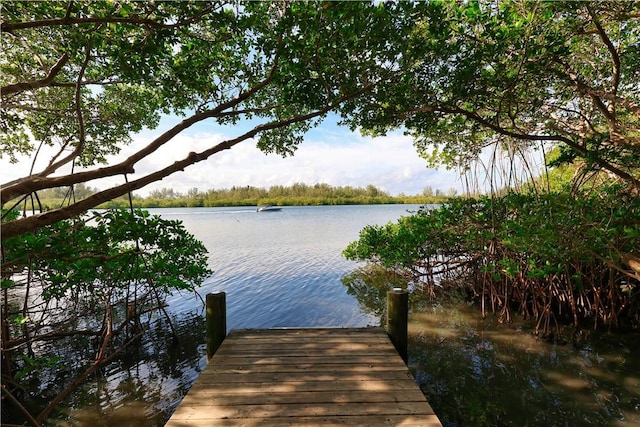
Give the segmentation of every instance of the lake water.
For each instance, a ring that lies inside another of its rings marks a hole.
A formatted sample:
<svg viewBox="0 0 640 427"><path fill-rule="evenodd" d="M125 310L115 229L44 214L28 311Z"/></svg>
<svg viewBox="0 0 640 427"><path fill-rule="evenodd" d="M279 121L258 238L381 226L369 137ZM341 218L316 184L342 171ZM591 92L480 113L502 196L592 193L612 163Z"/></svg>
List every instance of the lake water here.
<svg viewBox="0 0 640 427"><path fill-rule="evenodd" d="M205 244L210 254L210 266L215 272L198 290L199 296L183 292L169 297L167 310L180 337L179 345L172 346L169 325L160 316L141 345L130 351L119 362L102 371L95 382L89 383L66 403L67 408L60 416L71 420L60 425L95 426L160 426L191 386L206 363L206 350L204 346L203 299L206 294L224 291L226 295L228 328L310 327L318 326L341 327L360 327L380 324L380 319L363 308L342 283L342 277L356 268L358 264L344 259L340 253L351 241L356 240L361 229L368 224L385 224L418 209L420 205L376 205L358 206L283 207L282 211L257 213L255 208L203 208L149 209L150 213L160 215L164 218L183 221L184 227Z"/></svg>
<svg viewBox="0 0 640 427"><path fill-rule="evenodd" d="M409 366L416 374L416 379L446 426L617 426L640 425L640 334L591 334L577 343L549 343L535 338L528 323L517 319L512 325L500 325L491 316L483 320L478 309L464 302L431 302L414 294L410 319ZM363 278L353 273L361 265L344 259L340 253L365 225L387 223L419 207L409 205L285 207L282 211L259 213L249 208L200 208L149 210L168 219L182 220L186 228L205 244L210 253L210 266L216 272L197 290L203 299L206 293L227 292L227 328L309 327L320 326L360 327L379 324L388 282ZM159 316L142 342L68 399L57 426L162 426L205 365L203 301L192 294L176 294L169 298L168 312L181 340L173 346L168 322Z"/></svg>
<svg viewBox="0 0 640 427"><path fill-rule="evenodd" d="M349 242L357 239L359 231L367 224L383 224L407 214L408 210L417 210L419 205L378 205L364 206L285 207L282 211L257 213L255 209L221 208L168 209L162 211L163 218L183 220L186 228L205 244L211 255L210 267L216 272L198 291L202 294L223 291L227 293L227 323L229 328L253 328L335 326L353 327L379 324L379 320L362 312L356 299L348 295L341 283L342 276L355 268L356 264L343 258L341 252ZM175 313L183 312L199 301L179 296L170 300L171 311Z"/></svg>

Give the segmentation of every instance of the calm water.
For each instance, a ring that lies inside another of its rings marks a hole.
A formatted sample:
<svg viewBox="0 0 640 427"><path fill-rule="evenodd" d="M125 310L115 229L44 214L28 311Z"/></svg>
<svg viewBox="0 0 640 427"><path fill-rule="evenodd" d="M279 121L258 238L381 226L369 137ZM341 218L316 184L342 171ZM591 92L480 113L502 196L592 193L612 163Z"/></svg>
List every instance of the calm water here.
<svg viewBox="0 0 640 427"><path fill-rule="evenodd" d="M101 374L96 382L90 384L70 399L62 416L73 419L60 425L97 426L154 426L163 424L206 364L202 299L208 293L226 291L228 328L309 327L319 326L356 327L381 324L379 318L363 309L342 283L342 277L357 267L356 263L344 259L341 253L348 243L357 239L360 230L367 224L384 224L417 209L419 205L378 205L362 206L285 207L281 211L259 213L250 208L212 208L150 209L150 213L182 221L187 229L206 245L210 255L210 267L216 272L197 290L200 296L184 293L170 297L168 311L181 338L178 346L172 346L169 326L160 317L153 326L149 339Z"/></svg>
<svg viewBox="0 0 640 427"><path fill-rule="evenodd" d="M607 426L640 425L640 339L638 335L587 334L584 340L571 344L548 343L532 337L528 323L517 320L513 325L500 325L491 318L483 320L476 308L464 303L432 303L414 295L410 326L410 366L416 373L416 379L446 426L583 426ZM357 239L359 230L368 224L383 224L419 207L403 205L376 206L286 207L280 212L258 213L249 208L201 208L150 210L166 218L183 220L186 228L205 244L210 253L210 266L216 272L198 291L200 295L223 291L227 293L227 321L229 329L245 328L379 325L388 281L354 273L361 265L342 259L341 252L348 243ZM205 364L203 304L200 298L188 293L170 297L168 311L180 337L179 345L171 345L171 334L167 323L159 316L143 342L67 401L58 425L91 426L161 426L187 391Z"/></svg>
<svg viewBox="0 0 640 427"><path fill-rule="evenodd" d="M342 276L357 265L342 258L341 252L349 242L357 239L359 230L368 224L383 224L407 214L407 210L416 210L419 205L380 205L367 206L286 207L282 211L257 213L254 209L222 208L169 209L161 211L163 218L183 220L186 228L202 241L209 250L211 258L210 265L216 272L200 290L201 294L223 291L227 293L227 324L230 329L239 328L341 326L357 327L380 323L378 319L363 313L356 299L348 295L341 283ZM177 313L184 312L200 301L178 296L170 300L171 311Z"/></svg>

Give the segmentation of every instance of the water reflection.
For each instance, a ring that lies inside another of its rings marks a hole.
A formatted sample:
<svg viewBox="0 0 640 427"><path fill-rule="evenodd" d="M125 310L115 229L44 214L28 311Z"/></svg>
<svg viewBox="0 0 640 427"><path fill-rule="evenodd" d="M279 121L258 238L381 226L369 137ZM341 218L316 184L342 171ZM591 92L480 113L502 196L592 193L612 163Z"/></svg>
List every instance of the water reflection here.
<svg viewBox="0 0 640 427"><path fill-rule="evenodd" d="M417 290L412 290L410 336L410 366L437 414L450 426L565 426L597 425L618 426L640 423L640 394L639 335L583 334L571 344L551 344L537 340L526 321L506 326L489 319L482 321L477 308L461 303L433 304ZM211 253L211 266L216 272L199 293L226 291L229 328L264 328L282 326L348 326L359 327L380 323L386 304L386 290L404 283L400 276L363 274L363 269L349 274L357 265L342 258L340 253L365 224L383 224L402 215L409 208L401 206L289 207L275 216L225 209L186 209L162 211L164 217L184 220L185 226L204 242ZM163 319L157 319L139 345L131 348L124 357L60 406L69 408L54 418L70 420L56 424L62 426L162 426L205 364L204 331L201 300L193 295L177 294L168 299L167 311L175 316L174 323L181 339L179 345L173 347L170 328ZM70 379L62 377L53 382L63 385Z"/></svg>
<svg viewBox="0 0 640 427"><path fill-rule="evenodd" d="M511 325L500 324L495 317L481 318L479 308L464 302L431 303L415 292L412 296L409 332L409 364L427 398L445 426L623 426L640 425L640 360L634 356L640 353L640 334L612 334L588 331L572 333L567 341L552 343L538 339L532 333L533 325L517 317ZM389 286L383 281L361 271L345 277L344 283L366 311L379 314L384 312L384 296Z"/></svg>
<svg viewBox="0 0 640 427"><path fill-rule="evenodd" d="M130 347L117 363L110 365L108 370L102 370L96 379L74 394L65 405L68 409L60 417L71 421L58 421L57 426L94 427L128 426L145 427L162 426L191 386L206 363L204 356L204 321L202 315L196 312L178 319L174 318L173 323L180 338L178 342L174 342L170 326L164 318L158 318L153 324L140 345Z"/></svg>
<svg viewBox="0 0 640 427"><path fill-rule="evenodd" d="M169 219L181 220L186 228L205 244L211 255L210 266L216 273L198 289L200 295L223 291L227 293L227 324L229 328L311 327L362 327L377 323L379 319L360 310L358 303L341 284L341 277L357 264L344 259L340 254L348 243L356 239L360 229L369 224L382 224L396 220L408 210L418 210L418 205L378 205L373 206L353 206L287 207L280 212L269 214L257 214L254 209L210 208L159 209L150 211ZM171 347L172 337L168 325L160 318L148 334L122 357L101 372L59 406L67 409L51 415L47 425L74 426L162 426L196 378L205 363L204 334L201 299L195 295L178 292L167 298L167 312L173 316L181 341L177 347ZM42 394L32 409L36 412L57 393L52 389ZM91 352L75 358L70 352L65 359L70 367L72 360L91 360ZM50 383L63 387L74 376L70 374ZM80 349L88 345L78 341Z"/></svg>
<svg viewBox="0 0 640 427"><path fill-rule="evenodd" d="M401 287L406 288L407 284L405 279L393 273L371 265L358 268L342 277L342 282L347 289L347 293L355 297L359 303L362 311L372 315L380 319L380 325L382 325L386 314L386 297L387 291L391 290L395 287Z"/></svg>

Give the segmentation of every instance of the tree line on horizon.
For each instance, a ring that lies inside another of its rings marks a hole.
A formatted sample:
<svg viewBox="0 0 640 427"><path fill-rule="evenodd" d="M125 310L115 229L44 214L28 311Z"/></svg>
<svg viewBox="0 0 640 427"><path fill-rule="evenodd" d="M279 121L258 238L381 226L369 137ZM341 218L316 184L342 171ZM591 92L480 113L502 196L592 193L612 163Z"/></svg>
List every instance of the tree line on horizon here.
<svg viewBox="0 0 640 427"><path fill-rule="evenodd" d="M99 206L101 208L127 208L131 206L135 208L198 207L250 206L269 204L283 206L373 204L437 204L445 202L449 198L458 195L454 187L445 192L439 189L434 189L430 186L425 187L421 194L408 195L401 193L395 196L372 185L364 187L334 186L324 183L311 184L297 183L290 186L276 185L267 188L252 186L233 186L229 188L201 190L195 187L184 193L169 187L152 190L146 197L135 194L122 196ZM72 187L48 189L39 193L40 202L45 209L53 209L72 200L82 200L100 191L84 184L79 184Z"/></svg>

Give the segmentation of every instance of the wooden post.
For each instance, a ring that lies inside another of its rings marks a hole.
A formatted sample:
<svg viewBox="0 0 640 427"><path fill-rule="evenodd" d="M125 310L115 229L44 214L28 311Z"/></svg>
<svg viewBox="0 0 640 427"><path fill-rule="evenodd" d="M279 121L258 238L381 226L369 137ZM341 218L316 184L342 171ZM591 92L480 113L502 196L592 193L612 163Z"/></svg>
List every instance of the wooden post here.
<svg viewBox="0 0 640 427"><path fill-rule="evenodd" d="M223 291L219 293L206 295L206 338L207 358L210 359L214 354L222 343L226 336L226 295Z"/></svg>
<svg viewBox="0 0 640 427"><path fill-rule="evenodd" d="M387 333L401 357L406 364L408 360L408 292L400 288L395 288L387 293L387 321L386 325Z"/></svg>

